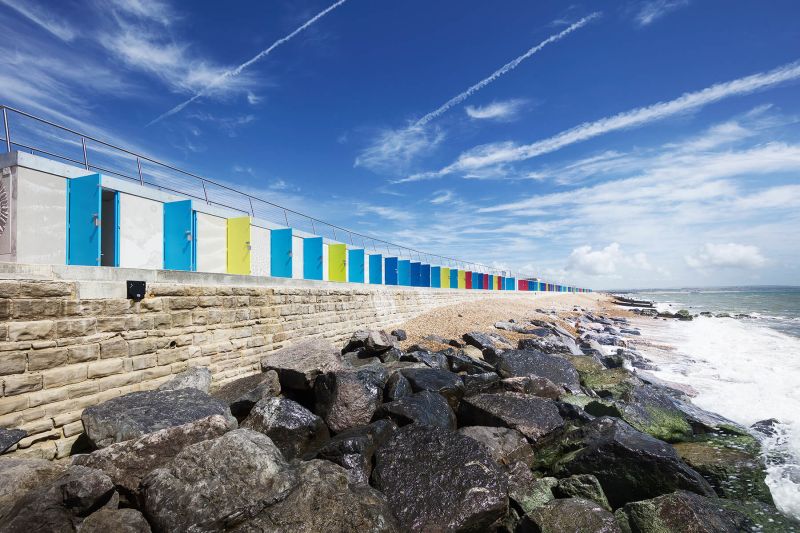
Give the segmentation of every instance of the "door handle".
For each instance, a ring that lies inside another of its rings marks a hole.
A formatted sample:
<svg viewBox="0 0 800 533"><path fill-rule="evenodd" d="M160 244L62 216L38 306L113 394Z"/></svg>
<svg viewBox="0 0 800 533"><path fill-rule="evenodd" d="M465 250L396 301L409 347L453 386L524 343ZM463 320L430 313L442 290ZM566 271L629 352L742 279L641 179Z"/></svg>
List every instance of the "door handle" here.
<svg viewBox="0 0 800 533"><path fill-rule="evenodd" d="M93 218L93 225L96 227L100 227L100 220L99 215L95 213L92 218Z"/></svg>
<svg viewBox="0 0 800 533"><path fill-rule="evenodd" d="M251 245L250 241L246 241L248 242L245 242L245 244L247 248L248 251L251 251Z"/></svg>
<svg viewBox="0 0 800 533"><path fill-rule="evenodd" d="M192 236L192 232L190 231L186 231L185 233L187 242L191 242L193 240Z"/></svg>

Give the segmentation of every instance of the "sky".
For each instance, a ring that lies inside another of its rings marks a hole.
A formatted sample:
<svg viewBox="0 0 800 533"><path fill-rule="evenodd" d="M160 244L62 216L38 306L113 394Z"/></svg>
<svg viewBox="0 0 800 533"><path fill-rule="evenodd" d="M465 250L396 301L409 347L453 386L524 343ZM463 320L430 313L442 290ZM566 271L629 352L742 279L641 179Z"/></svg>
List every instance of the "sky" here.
<svg viewBox="0 0 800 533"><path fill-rule="evenodd" d="M800 285L800 24L800 2L731 2L722 0L540 1L415 0L239 1L224 5L206 0L0 0L0 102L327 222L417 250L594 289L774 284ZM80 160L80 142L11 114L12 139ZM92 164L135 176L135 162L91 141L87 148ZM146 163L142 169L148 181L196 194L196 183ZM213 200L238 207L242 199L220 188L209 187ZM281 210L257 201L257 217L283 219ZM345 237L317 222L312 231L347 241ZM290 223L310 232L309 221L290 213ZM361 239L365 247L383 250L383 244Z"/></svg>

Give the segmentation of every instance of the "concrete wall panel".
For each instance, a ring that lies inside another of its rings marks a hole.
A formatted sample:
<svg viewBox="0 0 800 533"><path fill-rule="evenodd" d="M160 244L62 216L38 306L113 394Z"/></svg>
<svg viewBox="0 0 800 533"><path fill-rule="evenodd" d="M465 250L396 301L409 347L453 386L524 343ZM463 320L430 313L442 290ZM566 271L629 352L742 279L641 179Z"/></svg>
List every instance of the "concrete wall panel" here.
<svg viewBox="0 0 800 533"><path fill-rule="evenodd" d="M17 202L16 241L17 261L23 263L64 265L66 261L66 230L67 192L66 179L30 169L18 168L16 186Z"/></svg>
<svg viewBox="0 0 800 533"><path fill-rule="evenodd" d="M227 265L227 219L199 212L196 214L197 226L197 239L196 252L197 272L225 273Z"/></svg>
<svg viewBox="0 0 800 533"><path fill-rule="evenodd" d="M119 192L119 240L119 267L127 268L163 269L163 242L164 237L163 218L163 203Z"/></svg>
<svg viewBox="0 0 800 533"><path fill-rule="evenodd" d="M251 274L258 276L270 276L270 230L256 226L251 226L250 230L251 246Z"/></svg>

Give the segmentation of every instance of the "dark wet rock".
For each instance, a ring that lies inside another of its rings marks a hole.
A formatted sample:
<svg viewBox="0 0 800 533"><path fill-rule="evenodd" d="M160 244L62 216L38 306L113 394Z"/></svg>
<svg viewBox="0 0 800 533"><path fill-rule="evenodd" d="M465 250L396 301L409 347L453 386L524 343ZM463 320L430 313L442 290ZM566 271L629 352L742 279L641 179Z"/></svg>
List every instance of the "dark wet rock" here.
<svg viewBox="0 0 800 533"><path fill-rule="evenodd" d="M534 509L524 517L522 527L529 527L534 531L545 533L578 532L607 533L623 533L613 514L594 501L578 498L567 498L565 499L556 499Z"/></svg>
<svg viewBox="0 0 800 533"><path fill-rule="evenodd" d="M452 409L456 410L461 399L464 393L464 386L463 382L459 376L448 371L429 368L430 369L408 369L400 371L409 382L414 392L429 391L438 393L445 398Z"/></svg>
<svg viewBox="0 0 800 533"><path fill-rule="evenodd" d="M405 330L400 329L396 329L396 330L391 331L391 335L398 341L403 341L407 340L407 335Z"/></svg>
<svg viewBox="0 0 800 533"><path fill-rule="evenodd" d="M388 377L388 371L381 365L370 365L354 369L346 369L333 371L317 377L314 388L315 398L315 410L323 419L332 432L337 433L355 427L368 424L372 418L375 411L382 402L383 389Z"/></svg>
<svg viewBox="0 0 800 533"><path fill-rule="evenodd" d="M468 374L479 374L489 372L494 372L494 366L482 360L474 358L468 355L463 350L459 350L454 353L446 355L452 372L464 372Z"/></svg>
<svg viewBox="0 0 800 533"><path fill-rule="evenodd" d="M548 379L540 376L527 376L523 377L516 377L503 379L502 384L503 390L507 392L515 392L537 396L554 400L558 399L565 395L565 390Z"/></svg>
<svg viewBox="0 0 800 533"><path fill-rule="evenodd" d="M465 389L465 396L469 396L482 393L497 392L502 392L502 387L501 378L494 372L481 373L483 374L466 375L462 377Z"/></svg>
<svg viewBox="0 0 800 533"><path fill-rule="evenodd" d="M763 533L800 533L800 520L787 516L771 505L758 501L746 501L722 499L715 499L714 503L726 510L738 513L744 514L751 523L750 531L757 531Z"/></svg>
<svg viewBox="0 0 800 533"><path fill-rule="evenodd" d="M528 438L535 440L549 433L563 424L563 420L555 404L551 401L532 396L512 393L502 394L480 394L464 398L460 404L459 413L459 424L463 426L476 425L500 427L506 427L518 430Z"/></svg>
<svg viewBox="0 0 800 533"><path fill-rule="evenodd" d="M553 354L558 354L571 353L571 350L569 346L563 342L562 338L557 335L551 334L544 337L536 337L520 339L518 343L518 348L521 350L534 350L542 353Z"/></svg>
<svg viewBox="0 0 800 533"><path fill-rule="evenodd" d="M215 415L220 415L227 419L235 427L236 421L226 404L194 388L186 388L175 390L135 392L111 399L98 405L85 409L81 417L87 437L95 447L102 448L115 443L137 438L143 435L171 427L181 425Z"/></svg>
<svg viewBox="0 0 800 533"><path fill-rule="evenodd" d="M524 515L554 499L553 489L557 484L557 479L552 477L536 478L528 466L521 462L512 464L508 468L508 494L511 508L516 509L520 518Z"/></svg>
<svg viewBox="0 0 800 533"><path fill-rule="evenodd" d="M569 498L574 497L592 501L598 504L604 509L611 511L609 503L597 478L590 474L581 474L572 476L558 480L558 484L552 489L556 498Z"/></svg>
<svg viewBox="0 0 800 533"><path fill-rule="evenodd" d="M678 400L674 400L674 404L683 414L693 429L695 433L719 432L719 431L745 435L748 435L746 428L720 415L706 411L688 401Z"/></svg>
<svg viewBox="0 0 800 533"><path fill-rule="evenodd" d="M676 492L651 499L629 503L617 511L616 515L621 524L627 522L630 531L676 533L732 533L752 530L753 523L743 514L737 511L726 509L719 504L720 500L701 496L687 491L681 490Z"/></svg>
<svg viewBox="0 0 800 533"><path fill-rule="evenodd" d="M582 408L580 404L570 403L566 401L556 401L555 403L561 416L564 420L576 422L581 424L589 422L595 419L596 417L588 413Z"/></svg>
<svg viewBox="0 0 800 533"><path fill-rule="evenodd" d="M258 401L267 398L278 396L281 390L277 372L270 370L270 371L249 376L231 381L212 393L212 397L222 400L229 405L232 414L240 421L246 417Z"/></svg>
<svg viewBox="0 0 800 533"><path fill-rule="evenodd" d="M342 356L330 342L322 339L306 339L275 351L261 360L262 371L266 372L272 370L277 371L282 389L290 389L302 391L308 391L312 389L316 377L326 372L340 369L345 366Z"/></svg>
<svg viewBox="0 0 800 533"><path fill-rule="evenodd" d="M201 391L205 393L209 393L212 380L212 376L210 370L205 367L194 367L176 375L171 379L159 386L157 390L177 390L187 388L193 388Z"/></svg>
<svg viewBox="0 0 800 533"><path fill-rule="evenodd" d="M388 350L377 355L377 358L382 362L386 363L400 360L404 353L402 350L395 346L394 346Z"/></svg>
<svg viewBox="0 0 800 533"><path fill-rule="evenodd" d="M413 392L410 384L400 371L394 373L389 377L384 390L384 399L386 402L390 402L398 400L403 397L410 396Z"/></svg>
<svg viewBox="0 0 800 533"><path fill-rule="evenodd" d="M344 347L341 352L343 354L353 352L364 349L366 340L370 334L370 330L356 330L353 334Z"/></svg>
<svg viewBox="0 0 800 533"><path fill-rule="evenodd" d="M81 466L68 466L61 475L52 481L34 488L16 501L14 505L0 521L0 531L27 533L42 531L53 532L73 532L82 519L109 502L114 494L114 487L110 478L98 470Z"/></svg>
<svg viewBox="0 0 800 533"><path fill-rule="evenodd" d="M143 477L153 470L164 465L187 446L206 440L216 438L235 428L228 418L216 415L174 427L171 427L130 440L114 444L86 455L78 455L73 458L73 464L94 468L102 471L109 476L118 490L134 504L139 495L139 486Z"/></svg>
<svg viewBox="0 0 800 533"><path fill-rule="evenodd" d="M487 449L494 460L501 465L511 465L518 462L523 463L529 468L534 464L534 456L532 448L522 433L514 429L484 426L468 426L460 428L458 432L479 442Z"/></svg>
<svg viewBox="0 0 800 533"><path fill-rule="evenodd" d="M422 339L425 341L432 342L432 343L437 344L442 344L447 345L449 344L449 340L445 338L438 335L428 335Z"/></svg>
<svg viewBox="0 0 800 533"><path fill-rule="evenodd" d="M639 383L636 377L623 368L607 369L598 361L594 358L589 356L569 356L569 360L574 366L580 377L580 384L592 390L599 396L605 398L619 398L632 389L635 384Z"/></svg>
<svg viewBox="0 0 800 533"><path fill-rule="evenodd" d="M555 432L537 444L535 451L540 467L546 468L558 477L580 474L593 474L599 481L613 509L632 501L654 497L680 489L690 490L703 495L714 496L714 490L701 475L683 462L671 445L638 431L617 418L601 417L593 420L580 427Z"/></svg>
<svg viewBox="0 0 800 533"><path fill-rule="evenodd" d="M681 309L674 314L674 317L680 320L689 321L693 320L693 316L692 315L689 311L685 309Z"/></svg>
<svg viewBox="0 0 800 533"><path fill-rule="evenodd" d="M380 330L371 330L364 342L364 347L367 353L373 355L377 355L387 351L394 347L396 340L384 331Z"/></svg>
<svg viewBox="0 0 800 533"><path fill-rule="evenodd" d="M433 426L451 429L456 429L456 418L446 399L437 393L426 391L422 391L395 401L382 404L376 412L375 419L388 418L400 426L411 424L425 426Z"/></svg>
<svg viewBox="0 0 800 533"><path fill-rule="evenodd" d="M750 429L758 433L767 437L774 437L778 432L777 427L780 423L779 419L771 418L769 419L761 420L756 422L750 426Z"/></svg>
<svg viewBox="0 0 800 533"><path fill-rule="evenodd" d="M278 448L287 460L301 457L308 452L319 448L329 437L328 429L322 419L301 405L289 399L283 398L270 398L261 401L254 407L247 419L243 422L241 427L254 430L267 435Z"/></svg>
<svg viewBox="0 0 800 533"><path fill-rule="evenodd" d="M636 336L641 336L641 332L637 329L625 328L621 328L619 333Z"/></svg>
<svg viewBox="0 0 800 533"><path fill-rule="evenodd" d="M49 484L63 474L66 468L64 464L41 459L21 459L13 457L2 457L0 461L0 524L17 501L30 491L40 486Z"/></svg>
<svg viewBox="0 0 800 533"><path fill-rule="evenodd" d="M425 350L415 350L403 354L399 361L422 363L431 368L445 370L449 370L449 365L447 357L445 354L437 352L432 352Z"/></svg>
<svg viewBox="0 0 800 533"><path fill-rule="evenodd" d="M395 424L388 420L378 420L369 425L344 431L325 443L316 453L316 458L328 460L348 470L348 478L353 483L368 484L373 464L373 457L376 449L388 439L396 428Z"/></svg>
<svg viewBox="0 0 800 533"><path fill-rule="evenodd" d="M506 476L481 444L470 438L449 430L433 427L409 426L396 431L388 441L377 450L372 480L374 486L385 494L392 510L404 531L483 531L506 514L508 507Z"/></svg>
<svg viewBox="0 0 800 533"><path fill-rule="evenodd" d="M766 476L766 467L761 457L760 446L757 440L749 435L737 435L721 433L710 433L698 437L696 441L674 444L675 449L683 460L707 479L720 497L739 500L757 500L772 505L773 501L770 491L765 482Z"/></svg>
<svg viewBox="0 0 800 533"><path fill-rule="evenodd" d="M19 429L8 429L0 428L0 454L2 454L27 436L27 432Z"/></svg>
<svg viewBox="0 0 800 533"><path fill-rule="evenodd" d="M578 372L570 361L561 357L530 350L508 350L497 355L495 364L499 375L505 378L511 377L538 376L546 378L558 385L572 391L580 391L580 378Z"/></svg>
<svg viewBox="0 0 800 533"><path fill-rule="evenodd" d="M488 362L492 363L494 357L498 351L512 349L513 347L512 342L498 334L491 333L487 334L477 332L470 332L463 335L462 337L466 344L473 346L480 350Z"/></svg>
<svg viewBox="0 0 800 533"><path fill-rule="evenodd" d="M115 509L105 508L92 514L83 521L79 529L80 533L151 533L151 528L142 513L134 509L128 508Z"/></svg>
<svg viewBox="0 0 800 533"><path fill-rule="evenodd" d="M464 343L456 339L451 339L449 340L448 341L448 345L449 345L456 348L462 348L466 345Z"/></svg>

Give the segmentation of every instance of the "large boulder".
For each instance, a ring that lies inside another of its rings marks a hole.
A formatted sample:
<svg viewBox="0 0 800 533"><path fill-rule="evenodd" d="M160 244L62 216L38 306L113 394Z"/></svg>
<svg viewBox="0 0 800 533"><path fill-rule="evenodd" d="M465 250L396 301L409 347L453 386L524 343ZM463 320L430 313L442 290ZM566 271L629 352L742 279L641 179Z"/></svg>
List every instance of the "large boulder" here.
<svg viewBox="0 0 800 533"><path fill-rule="evenodd" d="M483 374L466 375L462 377L464 384L465 391L465 396L469 396L482 393L497 392L501 392L503 388L500 377L494 372L481 373Z"/></svg>
<svg viewBox="0 0 800 533"><path fill-rule="evenodd" d="M463 349L451 352L447 352L445 355L449 362L451 371L458 373L463 372L467 374L478 374L495 371L493 365L467 354Z"/></svg>
<svg viewBox="0 0 800 533"><path fill-rule="evenodd" d="M590 474L581 474L572 476L558 480L558 484L552 489L555 496L559 498L580 498L593 501L610 512L611 508L607 499L597 478Z"/></svg>
<svg viewBox="0 0 800 533"><path fill-rule="evenodd" d="M19 499L28 492L40 486L48 484L62 475L66 468L66 464L40 459L23 459L11 457L2 457L0 461L0 524Z"/></svg>
<svg viewBox="0 0 800 533"><path fill-rule="evenodd" d="M451 429L456 429L456 417L445 399L437 393L427 391L423 391L400 399L395 401L382 404L375 414L375 419L388 418L400 426L411 424L427 426L434 426Z"/></svg>
<svg viewBox="0 0 800 533"><path fill-rule="evenodd" d="M321 531L396 531L395 522L382 496L369 487L349 485L346 470L330 462L316 460L289 467L272 441L266 435L240 428L214 440L206 441L187 447L163 468L154 471L144 480L146 513L156 531L210 531L267 532L292 531L306 532Z"/></svg>
<svg viewBox="0 0 800 533"><path fill-rule="evenodd" d="M151 528L142 513L134 509L128 508L113 509L111 508L103 508L87 517L82 523L79 529L80 533L151 533Z"/></svg>
<svg viewBox="0 0 800 533"><path fill-rule="evenodd" d="M613 509L629 502L654 497L683 488L707 496L714 496L714 490L701 475L683 462L671 445L638 431L619 419L610 417L600 417L588 422L583 426L553 433L538 443L535 451L541 467L547 468L558 477L580 474L593 474L599 481Z"/></svg>
<svg viewBox="0 0 800 533"><path fill-rule="evenodd" d="M521 350L531 350L538 351L542 353L553 354L557 354L572 353L571 347L567 345L560 336L552 333L544 336L537 336L529 338L520 339L517 347Z"/></svg>
<svg viewBox="0 0 800 533"><path fill-rule="evenodd" d="M316 453L317 458L328 460L339 465L347 470L350 481L357 484L367 484L372 470L374 451L387 440L396 428L395 424L388 420L378 420L369 425L351 429L338 434L325 443Z"/></svg>
<svg viewBox="0 0 800 533"><path fill-rule="evenodd" d="M8 429L0 428L0 454L2 454L27 436L27 432L20 429Z"/></svg>
<svg viewBox="0 0 800 533"><path fill-rule="evenodd" d="M250 414L243 422L241 427L251 429L269 436L287 460L303 457L307 453L320 447L329 437L329 430L322 419L298 403L286 398L279 397L265 399L256 404Z"/></svg>
<svg viewBox="0 0 800 533"><path fill-rule="evenodd" d="M532 526L532 530L544 533L578 532L605 533L622 533L614 515L595 502L579 498L567 498L563 499L555 499L541 506L536 508L526 515L523 521L523 529Z"/></svg>
<svg viewBox="0 0 800 533"><path fill-rule="evenodd" d="M441 370L430 368L424 369L409 369L401 370L402 374L409 382L414 392L428 391L440 393L448 402L452 409L457 409L459 403L464 393L464 385L462 379L458 375L446 370Z"/></svg>
<svg viewBox="0 0 800 533"><path fill-rule="evenodd" d="M498 374L505 378L514 377L539 376L547 379L556 384L574 392L580 391L580 377L574 366L567 360L558 356L546 354L533 350L509 350L497 354L495 363Z"/></svg>
<svg viewBox="0 0 800 533"><path fill-rule="evenodd" d="M495 333L483 333L472 331L464 334L462 337L466 344L474 347L480 350L485 360L493 364L497 352L504 350L508 350L513 348L512 342L500 335Z"/></svg>
<svg viewBox="0 0 800 533"><path fill-rule="evenodd" d="M224 385L212 393L213 397L221 400L228 404L233 415L240 421L244 419L258 402L263 399L278 396L281 391L280 383L277 372L273 370L237 379Z"/></svg>
<svg viewBox="0 0 800 533"><path fill-rule="evenodd" d="M458 432L475 440L484 446L495 461L499 464L507 466L520 462L524 464L529 468L533 465L535 459L531 446L520 432L514 429L484 426L470 426L460 428Z"/></svg>
<svg viewBox="0 0 800 533"><path fill-rule="evenodd" d="M512 393L503 394L480 394L464 398L460 405L458 418L460 426L481 425L486 426L505 427L519 430L526 437L534 441L549 433L563 424L563 420L555 403L548 400L528 395Z"/></svg>
<svg viewBox="0 0 800 533"><path fill-rule="evenodd" d="M413 425L397 430L392 436L376 453L372 480L375 487L384 493L403 530L412 531L483 531L506 514L508 507L506 475L481 444L470 438L446 429Z"/></svg>
<svg viewBox="0 0 800 533"><path fill-rule="evenodd" d="M642 501L629 503L615 513L622 524L627 523L630 531L676 533L734 533L744 531L758 531L747 517L738 511L722 507L719 500L715 498L708 498L683 490Z"/></svg>
<svg viewBox="0 0 800 533"><path fill-rule="evenodd" d="M548 379L540 376L526 376L520 377L506 378L502 380L502 389L507 392L514 392L533 395L553 400L558 400L566 393L564 388L555 384Z"/></svg>
<svg viewBox="0 0 800 533"><path fill-rule="evenodd" d="M210 370L205 367L194 367L175 375L173 378L159 386L157 390L175 390L187 388L193 388L208 394L211 386L212 378Z"/></svg>
<svg viewBox="0 0 800 533"><path fill-rule="evenodd" d="M96 448L103 448L114 443L137 438L143 435L167 428L184 424L214 415L221 415L235 427L236 421L226 404L194 388L186 388L175 390L136 392L117 397L95 406L85 409L81 417L87 437Z"/></svg>
<svg viewBox="0 0 800 533"><path fill-rule="evenodd" d="M36 531L59 532L73 532L84 516L110 502L114 494L114 487L110 478L98 470L81 466L69 466L59 477L24 494L0 520L0 531L12 533L16 532L25 533Z"/></svg>
<svg viewBox="0 0 800 533"><path fill-rule="evenodd" d="M325 421L328 427L332 432L337 433L352 428L368 424L382 401L384 386L388 378L388 371L382 365L369 365L355 369L345 369L328 372L316 378L314 389L315 399L315 410Z"/></svg>
<svg viewBox="0 0 800 533"><path fill-rule="evenodd" d="M409 381L399 371L393 373L388 379L384 389L384 399L388 402L395 401L407 396L413 394Z"/></svg>
<svg viewBox="0 0 800 533"><path fill-rule="evenodd" d="M278 350L263 358L261 362L262 371L266 372L272 370L277 371L282 389L304 391L310 391L313 387L316 377L326 372L340 369L346 366L340 352L328 341L321 339L306 339Z"/></svg>
<svg viewBox="0 0 800 533"><path fill-rule="evenodd" d="M557 479L552 477L536 478L528 466L521 462L512 464L508 469L509 500L511 508L516 511L517 517L516 523L524 515L554 499L553 489L557 484ZM516 531L517 527L512 527L511 531Z"/></svg>
<svg viewBox="0 0 800 533"><path fill-rule="evenodd" d="M164 465L186 447L195 443L219 437L237 426L227 418L219 415L209 417L147 434L139 438L113 444L109 446L86 455L73 456L73 464L94 468L102 471L111 478L117 489L133 503L137 501L140 483L143 477L153 470Z"/></svg>
<svg viewBox="0 0 800 533"><path fill-rule="evenodd" d="M400 358L400 361L405 362L421 363L430 368L444 370L449 370L449 362L446 354L441 352L433 352L422 349L416 349L403 354Z"/></svg>

